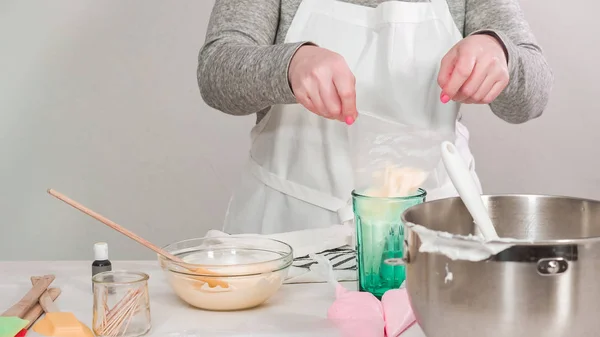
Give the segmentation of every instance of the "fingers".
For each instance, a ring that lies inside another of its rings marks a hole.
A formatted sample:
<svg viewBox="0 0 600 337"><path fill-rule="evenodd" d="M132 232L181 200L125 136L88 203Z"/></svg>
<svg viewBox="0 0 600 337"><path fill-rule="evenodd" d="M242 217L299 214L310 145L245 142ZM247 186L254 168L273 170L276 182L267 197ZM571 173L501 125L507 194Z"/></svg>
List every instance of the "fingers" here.
<svg viewBox="0 0 600 337"><path fill-rule="evenodd" d="M483 34L476 34L464 38L451 49L442 60L438 79L438 83L442 90L439 98L444 104L452 100L465 103L489 104L508 86L509 76L504 48L501 42L491 36Z"/></svg>
<svg viewBox="0 0 600 337"><path fill-rule="evenodd" d="M326 82L320 83L319 88L320 97L323 104L325 110L321 111L321 115L327 118L332 119L343 121L342 110L342 104L339 96L335 86L332 79Z"/></svg>
<svg viewBox="0 0 600 337"><path fill-rule="evenodd" d="M457 55L454 61L454 66L452 69L450 77L445 86L442 86L442 97L441 95L442 102L446 101L453 100L463 85L471 75L474 69L476 62L476 58L469 55L460 55L457 51Z"/></svg>
<svg viewBox="0 0 600 337"><path fill-rule="evenodd" d="M476 92L470 95L465 101L465 103L472 104L477 104L481 103L483 99L488 93L496 82L496 80L493 76L487 75L484 80L480 85Z"/></svg>
<svg viewBox="0 0 600 337"><path fill-rule="evenodd" d="M309 79L304 82L305 98L302 103L306 108L315 113L324 117L328 118L328 112L322 99L319 88L319 85L317 81Z"/></svg>
<svg viewBox="0 0 600 337"><path fill-rule="evenodd" d="M502 91L508 84L509 80L508 73L501 67L496 67L494 62L490 62L485 80L481 84L478 90L467 99L466 98L465 103L476 104L490 104Z"/></svg>
<svg viewBox="0 0 600 337"><path fill-rule="evenodd" d="M480 92L482 88L482 85L485 81L487 77L487 73L488 65L481 62L476 63L472 73L471 74L461 87L458 92L454 97L453 100L459 102L464 102L468 100L472 99L475 94ZM493 84L493 82L489 84L488 91Z"/></svg>
<svg viewBox="0 0 600 337"><path fill-rule="evenodd" d="M340 121L350 125L356 120L358 114L356 106L356 102L355 79L348 69L347 73L342 72L331 76L318 76L307 82L303 86L306 91L306 99L300 102L302 104L311 111L326 118Z"/></svg>
<svg viewBox="0 0 600 337"><path fill-rule="evenodd" d="M325 72L315 72L313 75L306 78L302 81L302 89L295 95L299 103L312 112L323 117L331 119L339 119L341 114L341 104L335 88L332 81L331 75Z"/></svg>
<svg viewBox="0 0 600 337"><path fill-rule="evenodd" d="M486 95L481 99L481 103L485 104L489 104L493 102L502 92L509 84L510 78L507 67L496 67L493 74L496 81L492 87Z"/></svg>
<svg viewBox="0 0 600 337"><path fill-rule="evenodd" d="M446 87L446 86L449 81L456 62L457 56L456 48L452 48L443 58L441 62L440 69L438 76L438 85L442 88Z"/></svg>
<svg viewBox="0 0 600 337"><path fill-rule="evenodd" d="M333 77L333 84L337 90L337 94L341 104L341 121L342 121L349 125L353 124L356 119L357 119L358 115L356 104L356 99L355 78L348 69L348 72L343 72Z"/></svg>
<svg viewBox="0 0 600 337"><path fill-rule="evenodd" d="M344 58L338 54L323 48L311 46L303 46L297 50L292 59L288 68L288 76L291 88L298 102L314 113L327 118L339 120L351 125L357 117L355 79Z"/></svg>
<svg viewBox="0 0 600 337"><path fill-rule="evenodd" d="M344 60L341 56L332 56L329 64L311 68L305 75L300 77L299 80L292 85L296 87L295 94L298 102L312 112L325 118L337 120L344 122L349 125L353 123L357 117L355 79L353 75Z"/></svg>
<svg viewBox="0 0 600 337"><path fill-rule="evenodd" d="M497 98L507 85L505 82L501 81L496 81L490 91L487 94L482 100L482 103L486 104L490 104L492 102Z"/></svg>
<svg viewBox="0 0 600 337"><path fill-rule="evenodd" d="M342 89L339 89L335 84L333 79L328 80L322 78L303 85L307 92L306 98L301 103L309 110L323 117L344 122L351 125L357 117L355 98L356 96L354 86L352 81L344 80L335 80Z"/></svg>

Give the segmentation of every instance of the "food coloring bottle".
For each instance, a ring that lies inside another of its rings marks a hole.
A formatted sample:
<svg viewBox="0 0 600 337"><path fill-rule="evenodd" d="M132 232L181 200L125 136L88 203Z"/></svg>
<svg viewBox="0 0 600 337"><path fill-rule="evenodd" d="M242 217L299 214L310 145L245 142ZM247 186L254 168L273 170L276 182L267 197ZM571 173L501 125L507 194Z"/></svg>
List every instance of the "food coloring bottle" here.
<svg viewBox="0 0 600 337"><path fill-rule="evenodd" d="M103 242L99 242L94 245L94 260L92 264L92 277L97 274L103 272L112 270L112 265L108 258L108 247L107 243ZM93 289L93 283L92 285L92 291Z"/></svg>

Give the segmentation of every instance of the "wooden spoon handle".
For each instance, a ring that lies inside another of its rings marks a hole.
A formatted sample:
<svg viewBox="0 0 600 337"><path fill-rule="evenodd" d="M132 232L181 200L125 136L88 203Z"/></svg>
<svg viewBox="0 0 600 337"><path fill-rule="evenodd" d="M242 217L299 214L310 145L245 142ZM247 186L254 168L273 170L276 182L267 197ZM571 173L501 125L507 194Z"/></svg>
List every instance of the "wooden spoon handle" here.
<svg viewBox="0 0 600 337"><path fill-rule="evenodd" d="M29 322L25 329L28 329L41 317L44 312L42 306L38 303L31 308L25 315L22 319L28 320ZM53 302L60 296L61 292L60 288L48 288L46 292L41 296L43 296L47 293L51 298ZM32 280L32 284L34 283Z"/></svg>
<svg viewBox="0 0 600 337"><path fill-rule="evenodd" d="M48 189L49 194L75 208L99 221L133 240L154 251L158 254L177 262L185 262L178 257L164 250L150 242L140 237L134 233L121 226L107 218L91 210L66 196L52 189Z"/></svg>
<svg viewBox="0 0 600 337"><path fill-rule="evenodd" d="M55 312L59 311L58 308L54 302L54 299L50 296L49 291L50 290L46 290L40 297L39 299L39 303L43 310L43 311L48 312ZM34 284L40 280L40 277L34 277L31 277L31 281L33 285Z"/></svg>
<svg viewBox="0 0 600 337"><path fill-rule="evenodd" d="M45 296L42 295L39 299L39 303L43 309L46 313L56 312L60 311L59 310L57 306L49 295L48 294Z"/></svg>
<svg viewBox="0 0 600 337"><path fill-rule="evenodd" d="M209 275L217 275L217 273L207 269L188 264L180 258L174 255L169 253L161 248L142 238L137 235L107 218L93 211L64 195L50 188L47 193L62 201L88 215L126 236L161 255L173 261L179 265L195 273ZM207 283L212 287L218 285L226 288L228 287L228 283L218 280L198 276L197 279Z"/></svg>
<svg viewBox="0 0 600 337"><path fill-rule="evenodd" d="M34 306L40 297L46 290L50 284L54 281L55 277L54 275L45 275L40 278L20 301L4 312L1 316L14 316L18 317L23 318L27 312Z"/></svg>

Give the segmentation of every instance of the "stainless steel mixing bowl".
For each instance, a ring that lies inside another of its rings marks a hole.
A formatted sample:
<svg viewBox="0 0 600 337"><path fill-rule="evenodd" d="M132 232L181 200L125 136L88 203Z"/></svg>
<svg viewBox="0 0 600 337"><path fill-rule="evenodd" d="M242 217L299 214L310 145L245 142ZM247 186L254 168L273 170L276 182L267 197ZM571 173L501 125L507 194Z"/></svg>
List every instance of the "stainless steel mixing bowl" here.
<svg viewBox="0 0 600 337"><path fill-rule="evenodd" d="M600 201L554 196L520 195L494 195L483 197L499 236L529 240L533 243L520 243L481 262L454 261L441 254L419 252L420 240L409 224L419 224L431 229L466 235L475 233L473 220L459 197L427 202L410 208L402 215L405 222L405 260L407 268L407 288L417 320L428 337L568 337L599 336L600 319L595 316L600 312Z"/></svg>

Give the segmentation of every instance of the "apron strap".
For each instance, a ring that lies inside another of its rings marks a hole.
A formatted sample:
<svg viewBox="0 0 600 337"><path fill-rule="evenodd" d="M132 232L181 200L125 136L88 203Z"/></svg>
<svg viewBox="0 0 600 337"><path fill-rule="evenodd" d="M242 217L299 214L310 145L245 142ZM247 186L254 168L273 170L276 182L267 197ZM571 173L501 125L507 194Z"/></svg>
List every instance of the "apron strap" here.
<svg viewBox="0 0 600 337"><path fill-rule="evenodd" d="M267 186L279 192L297 199L311 204L318 207L337 213L341 224L349 220L352 220L354 216L351 203L311 188L280 177L274 173L270 172L260 165L250 156L248 164L249 170L256 178Z"/></svg>

